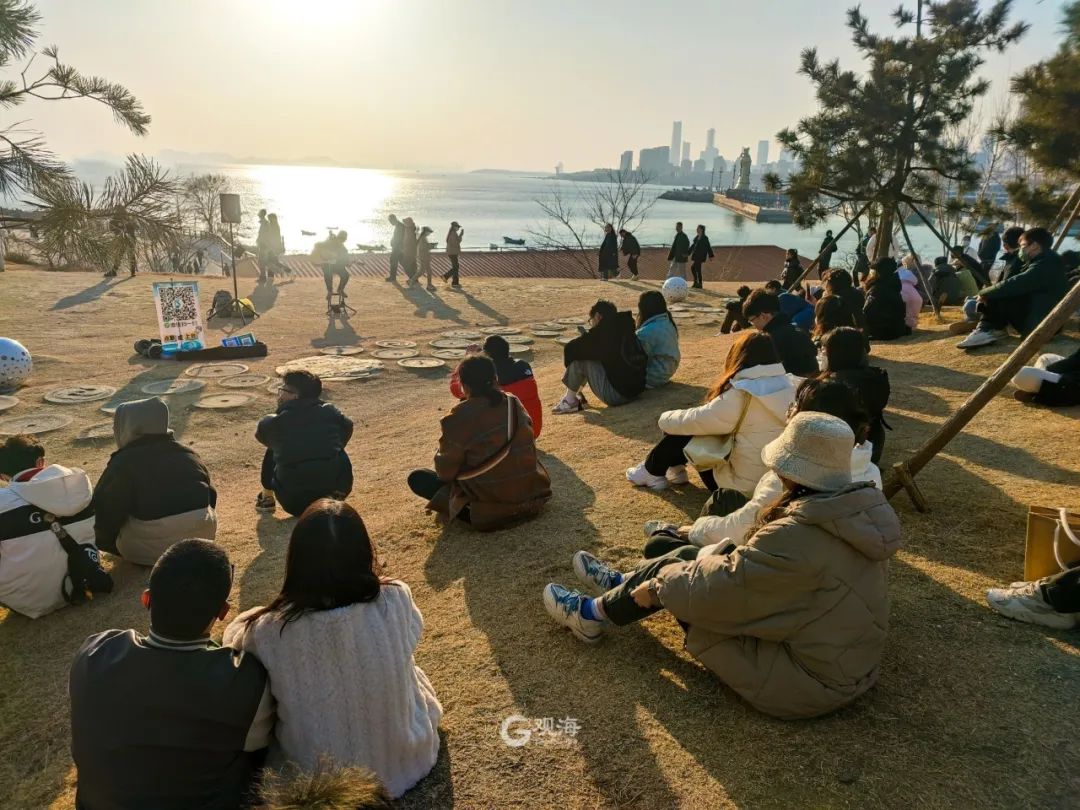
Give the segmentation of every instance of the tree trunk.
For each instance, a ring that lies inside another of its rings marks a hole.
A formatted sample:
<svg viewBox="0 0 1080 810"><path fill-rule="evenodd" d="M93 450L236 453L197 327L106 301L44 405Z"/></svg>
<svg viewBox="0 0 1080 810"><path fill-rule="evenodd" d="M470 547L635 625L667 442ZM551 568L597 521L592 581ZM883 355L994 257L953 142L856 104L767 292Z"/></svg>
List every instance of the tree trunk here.
<svg viewBox="0 0 1080 810"><path fill-rule="evenodd" d="M871 265L876 261L889 255L893 237L893 222L895 207L891 205L884 205L878 224L875 245L874 255L868 258Z"/></svg>

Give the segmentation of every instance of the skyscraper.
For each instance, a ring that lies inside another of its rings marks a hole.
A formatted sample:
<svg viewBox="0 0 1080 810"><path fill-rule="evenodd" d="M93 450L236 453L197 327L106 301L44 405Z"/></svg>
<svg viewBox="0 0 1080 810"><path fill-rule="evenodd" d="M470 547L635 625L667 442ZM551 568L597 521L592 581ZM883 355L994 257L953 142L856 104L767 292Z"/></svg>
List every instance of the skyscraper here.
<svg viewBox="0 0 1080 810"><path fill-rule="evenodd" d="M768 155L770 142L767 140L762 140L758 142L757 153L757 166L762 167L768 163Z"/></svg>
<svg viewBox="0 0 1080 810"><path fill-rule="evenodd" d="M621 154L619 168L620 173L627 173L632 171L633 159L633 150L626 150Z"/></svg>
<svg viewBox="0 0 1080 810"><path fill-rule="evenodd" d="M704 163L704 171L711 171L719 153L715 145L715 135L716 131L713 127L706 131L706 147L700 154L700 158Z"/></svg>
<svg viewBox="0 0 1080 810"><path fill-rule="evenodd" d="M706 130L706 150L711 150L715 148L715 135L716 131L714 127Z"/></svg>
<svg viewBox="0 0 1080 810"><path fill-rule="evenodd" d="M680 152L680 146L682 142L682 121L674 121L672 133L671 144L669 151L669 160L672 165L677 166L679 162Z"/></svg>
<svg viewBox="0 0 1080 810"><path fill-rule="evenodd" d="M690 154L691 144L687 140L682 143L681 159L680 163L685 162L690 160Z"/></svg>
<svg viewBox="0 0 1080 810"><path fill-rule="evenodd" d="M671 166L670 157L670 148L665 146L650 148L639 150L639 170L653 177L663 174L669 174Z"/></svg>

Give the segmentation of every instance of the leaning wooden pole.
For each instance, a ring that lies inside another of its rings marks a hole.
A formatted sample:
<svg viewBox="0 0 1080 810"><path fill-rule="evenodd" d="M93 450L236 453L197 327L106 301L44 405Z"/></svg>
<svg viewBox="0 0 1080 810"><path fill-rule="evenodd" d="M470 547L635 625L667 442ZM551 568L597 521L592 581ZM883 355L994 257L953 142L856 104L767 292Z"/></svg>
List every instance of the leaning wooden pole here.
<svg viewBox="0 0 1080 810"><path fill-rule="evenodd" d="M831 247L837 244L839 239L850 229L869 208L873 201L866 203L833 238L796 280L792 283L792 287L796 286L816 268L822 258Z"/></svg>
<svg viewBox="0 0 1080 810"><path fill-rule="evenodd" d="M1057 333L1080 307L1080 284L1076 284L1032 332L1027 336L1005 361L940 427L928 440L905 461L893 466L894 475L884 486L885 495L890 498L902 489L907 489L920 511L925 511L925 499L914 485L914 478L938 452L961 431L982 408L1002 390L1022 367L1026 365L1039 349ZM1066 233L1079 212L1075 211L1065 229Z"/></svg>
<svg viewBox="0 0 1080 810"><path fill-rule="evenodd" d="M899 220L902 233L912 256L914 257L916 266L916 272L921 281L931 303L936 318L940 321L941 317L940 305L936 297L932 293L928 280L923 273L921 260L909 235L902 213L897 206L896 213Z"/></svg>
<svg viewBox="0 0 1080 810"><path fill-rule="evenodd" d="M1048 228L1052 233L1056 232L1059 225L1067 215L1070 209L1080 202L1080 183L1072 191Z"/></svg>
<svg viewBox="0 0 1080 810"><path fill-rule="evenodd" d="M939 240L945 248L946 253L953 256L958 259L962 258L962 251L957 251L934 226L928 218L911 202L907 203L912 210L923 222Z"/></svg>
<svg viewBox="0 0 1080 810"><path fill-rule="evenodd" d="M1056 251L1067 237L1070 229L1080 215L1080 186L1078 186L1078 194L1076 203L1066 221L1062 230L1058 235L1055 241L1053 249Z"/></svg>

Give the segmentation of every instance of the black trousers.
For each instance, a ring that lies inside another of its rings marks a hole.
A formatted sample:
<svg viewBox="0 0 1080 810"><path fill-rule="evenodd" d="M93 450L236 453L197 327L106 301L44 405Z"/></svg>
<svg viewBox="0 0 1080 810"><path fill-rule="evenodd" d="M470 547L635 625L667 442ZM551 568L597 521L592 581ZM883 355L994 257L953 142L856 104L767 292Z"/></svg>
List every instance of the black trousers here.
<svg viewBox="0 0 1080 810"><path fill-rule="evenodd" d="M396 249L392 248L389 258L389 280L394 281L396 278L398 268L402 261L402 253L399 247Z"/></svg>
<svg viewBox="0 0 1080 810"><path fill-rule="evenodd" d="M1023 335L1023 328L1029 305L1030 299L1027 295L1009 298L999 299L990 299L979 305L981 316L979 328L1003 330L1010 326Z"/></svg>
<svg viewBox="0 0 1080 810"><path fill-rule="evenodd" d="M351 492L353 484L352 466L347 456L343 453L339 461L340 468L337 472L335 484L331 487L316 489L296 489L281 485L275 478L275 462L273 451L267 448L262 461L260 479L262 488L273 491L277 500L285 511L295 516L302 514L314 501L327 497L342 499Z"/></svg>
<svg viewBox="0 0 1080 810"><path fill-rule="evenodd" d="M643 555L644 559L653 559L674 554L690 560L696 559L697 546L688 545L688 541L671 531L662 529L649 537L644 546ZM701 509L700 517L711 516L723 517L737 510L748 502L748 498L738 491L729 489L720 489L713 492ZM734 545L742 541L742 538L731 538ZM690 549L696 552L687 557L686 554Z"/></svg>
<svg viewBox="0 0 1080 810"><path fill-rule="evenodd" d="M1080 565L1050 577L1040 587L1044 600L1056 611L1062 613L1080 613Z"/></svg>
<svg viewBox="0 0 1080 810"><path fill-rule="evenodd" d="M627 266L632 277L636 278L638 274L638 263L639 255L630 255L627 259Z"/></svg>
<svg viewBox="0 0 1080 810"><path fill-rule="evenodd" d="M426 501L433 499L446 484L440 480L435 472L429 469L418 469L410 473L407 479L408 485L412 492ZM466 523L470 523L472 519L467 505L456 517Z"/></svg>
<svg viewBox="0 0 1080 810"><path fill-rule="evenodd" d="M458 285L459 283L459 255L449 255L450 269L442 275L444 280L451 280L451 284Z"/></svg>
<svg viewBox="0 0 1080 810"><path fill-rule="evenodd" d="M686 465L687 461L683 450L693 437L665 434L649 453L645 460L645 468L650 474L660 476L666 475L669 468ZM699 475L706 488L713 492L717 489L715 478L711 470L700 470Z"/></svg>
<svg viewBox="0 0 1080 810"><path fill-rule="evenodd" d="M655 577L668 565L683 565L689 560L678 554L689 555L692 550L694 560L698 551L697 547L684 544L677 552L646 562L625 578L620 585L606 592L600 599L605 614L612 624L622 626L638 621L663 609L662 607L641 608L631 597L632 591L639 585Z"/></svg>
<svg viewBox="0 0 1080 810"><path fill-rule="evenodd" d="M703 262L695 259L691 263L691 271L693 279L693 283L692 286L698 288L703 288L702 275L702 266Z"/></svg>

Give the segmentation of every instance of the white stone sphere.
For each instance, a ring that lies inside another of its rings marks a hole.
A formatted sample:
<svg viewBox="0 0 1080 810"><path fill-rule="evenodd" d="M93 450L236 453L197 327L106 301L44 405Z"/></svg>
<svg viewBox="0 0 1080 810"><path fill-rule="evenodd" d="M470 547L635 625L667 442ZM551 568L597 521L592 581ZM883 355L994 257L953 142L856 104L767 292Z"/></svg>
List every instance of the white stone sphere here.
<svg viewBox="0 0 1080 810"><path fill-rule="evenodd" d="M29 378L33 369L33 363L29 351L18 341L8 338L0 338L0 393L14 391Z"/></svg>
<svg viewBox="0 0 1080 810"><path fill-rule="evenodd" d="M676 276L666 280L662 286L661 291L668 303L677 303L686 300L689 294L689 288L685 279Z"/></svg>

